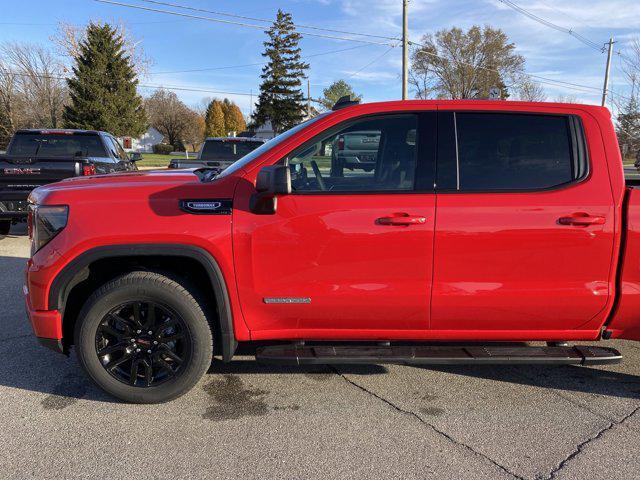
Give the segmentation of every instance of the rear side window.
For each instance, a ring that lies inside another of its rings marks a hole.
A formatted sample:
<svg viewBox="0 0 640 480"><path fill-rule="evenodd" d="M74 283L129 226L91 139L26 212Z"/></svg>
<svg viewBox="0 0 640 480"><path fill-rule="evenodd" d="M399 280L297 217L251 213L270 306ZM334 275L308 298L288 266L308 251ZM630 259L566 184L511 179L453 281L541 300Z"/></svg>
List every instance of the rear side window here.
<svg viewBox="0 0 640 480"><path fill-rule="evenodd" d="M234 161L239 159L261 146L264 142L225 140L207 140L204 145L200 159L205 160L221 160Z"/></svg>
<svg viewBox="0 0 640 480"><path fill-rule="evenodd" d="M584 156L584 149L576 144L582 141L582 134L577 135L578 121L568 116L526 114L468 113L453 113L453 123L455 143L457 191L543 190L572 182L585 174L586 170L583 164L586 160L577 157Z"/></svg>
<svg viewBox="0 0 640 480"><path fill-rule="evenodd" d="M8 154L18 156L43 157L72 157L76 156L97 157L105 157L105 151L101 141L98 135L62 134L18 133L13 139Z"/></svg>

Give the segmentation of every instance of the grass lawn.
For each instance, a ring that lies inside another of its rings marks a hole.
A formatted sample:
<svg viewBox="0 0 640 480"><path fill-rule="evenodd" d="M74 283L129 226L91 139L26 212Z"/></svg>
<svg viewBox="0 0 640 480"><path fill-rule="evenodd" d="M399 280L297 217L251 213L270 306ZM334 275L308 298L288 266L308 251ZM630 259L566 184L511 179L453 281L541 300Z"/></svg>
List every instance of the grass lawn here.
<svg viewBox="0 0 640 480"><path fill-rule="evenodd" d="M137 166L140 168L166 168L169 164L170 160L174 158L184 158L184 153L177 155L170 155L147 153L142 153L142 160L137 162ZM190 153L190 157L196 154Z"/></svg>

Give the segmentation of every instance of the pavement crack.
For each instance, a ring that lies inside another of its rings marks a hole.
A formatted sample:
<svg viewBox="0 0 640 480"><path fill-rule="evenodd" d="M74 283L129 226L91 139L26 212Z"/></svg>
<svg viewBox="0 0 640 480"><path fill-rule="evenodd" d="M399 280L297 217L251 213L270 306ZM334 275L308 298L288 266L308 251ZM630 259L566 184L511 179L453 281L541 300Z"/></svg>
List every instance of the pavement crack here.
<svg viewBox="0 0 640 480"><path fill-rule="evenodd" d="M556 466L543 480L550 480L556 478L557 474L573 459L579 455L584 450L586 446L601 438L611 429L622 424L631 417L640 411L640 407L637 407L621 419L617 421L610 421L608 425L589 438L577 445L575 449Z"/></svg>
<svg viewBox="0 0 640 480"><path fill-rule="evenodd" d="M507 469L488 456L474 449L470 446L456 439L447 433L439 429L425 420L417 414L409 410L404 409L391 401L383 397L353 381L343 374L333 366L328 367L337 375L354 387L384 403L398 412L416 419L421 423L431 429L438 434L454 444L466 450L475 456L479 457L487 461L497 468L513 478L520 480L525 480L523 477Z"/></svg>

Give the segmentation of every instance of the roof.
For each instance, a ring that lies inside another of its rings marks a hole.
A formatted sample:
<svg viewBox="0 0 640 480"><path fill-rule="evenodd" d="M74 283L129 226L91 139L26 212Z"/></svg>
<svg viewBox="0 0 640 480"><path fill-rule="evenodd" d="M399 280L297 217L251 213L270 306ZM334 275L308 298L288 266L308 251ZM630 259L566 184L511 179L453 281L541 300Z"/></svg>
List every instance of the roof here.
<svg viewBox="0 0 640 480"><path fill-rule="evenodd" d="M32 129L19 129L14 133L39 133L44 134L48 133L57 134L94 134L107 134L107 132L100 131L94 130L68 129L30 128Z"/></svg>
<svg viewBox="0 0 640 480"><path fill-rule="evenodd" d="M261 138L251 137L208 137L204 140L207 141L224 141L247 142L249 141L254 142L260 142L264 143L267 141Z"/></svg>
<svg viewBox="0 0 640 480"><path fill-rule="evenodd" d="M544 102L530 102L522 101L473 99L455 100L436 99L434 100L400 100L370 103L363 103L347 106L330 113L337 114L348 111L377 111L382 112L396 110L410 110L413 108L463 108L476 107L483 110L495 110L495 111L515 109L524 110L528 108L532 108L537 110L552 109L576 109L590 111L605 112L610 115L609 109L598 105L564 103Z"/></svg>

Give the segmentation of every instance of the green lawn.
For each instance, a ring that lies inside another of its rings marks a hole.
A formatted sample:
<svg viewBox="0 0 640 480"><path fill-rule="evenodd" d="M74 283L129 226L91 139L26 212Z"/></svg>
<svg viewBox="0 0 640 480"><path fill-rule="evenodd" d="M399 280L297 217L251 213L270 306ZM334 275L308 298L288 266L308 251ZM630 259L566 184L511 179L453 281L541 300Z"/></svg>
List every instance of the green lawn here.
<svg viewBox="0 0 640 480"><path fill-rule="evenodd" d="M137 162L137 166L140 168L166 168L169 164L170 160L174 158L184 158L184 153L177 155L168 155L148 153L142 153L142 160ZM196 154L190 154L190 158L195 158L194 155Z"/></svg>
<svg viewBox="0 0 640 480"><path fill-rule="evenodd" d="M171 159L176 157L171 155L167 155L147 153L143 153L142 156L143 159L137 162L136 165L140 168L151 167L155 167L162 168L167 167Z"/></svg>

